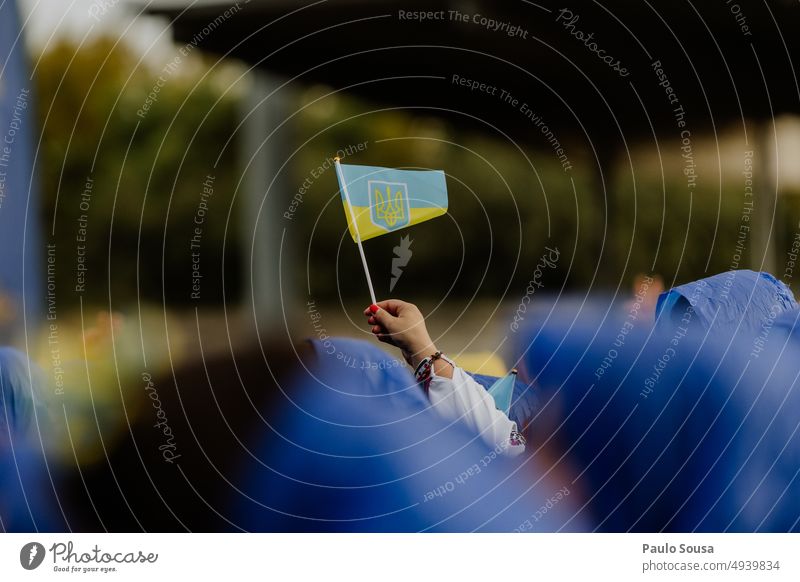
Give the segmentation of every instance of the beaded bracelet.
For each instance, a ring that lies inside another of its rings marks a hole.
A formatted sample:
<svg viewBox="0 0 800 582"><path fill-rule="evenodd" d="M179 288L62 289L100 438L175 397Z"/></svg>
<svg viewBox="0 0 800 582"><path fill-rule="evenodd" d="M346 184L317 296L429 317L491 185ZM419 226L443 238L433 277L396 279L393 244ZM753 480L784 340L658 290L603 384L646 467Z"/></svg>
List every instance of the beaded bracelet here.
<svg viewBox="0 0 800 582"><path fill-rule="evenodd" d="M437 350L437 352L425 358L420 362L415 370L414 375L417 382L421 384L426 393L432 380L432 373L435 360L441 359L445 361L455 368L455 363L441 352Z"/></svg>

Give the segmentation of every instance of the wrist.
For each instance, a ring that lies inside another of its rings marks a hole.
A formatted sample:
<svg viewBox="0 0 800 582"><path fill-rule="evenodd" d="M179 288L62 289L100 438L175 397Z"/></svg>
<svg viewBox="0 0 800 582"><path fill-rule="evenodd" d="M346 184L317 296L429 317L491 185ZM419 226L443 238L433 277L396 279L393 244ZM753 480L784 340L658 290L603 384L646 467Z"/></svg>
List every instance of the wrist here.
<svg viewBox="0 0 800 582"><path fill-rule="evenodd" d="M417 382L421 383L427 392L434 375L450 379L453 379L456 364L445 355L438 351L432 354L421 359L414 371L414 375Z"/></svg>
<svg viewBox="0 0 800 582"><path fill-rule="evenodd" d="M432 342L428 342L418 349L409 350L410 356L410 363L413 368L416 369L422 360L438 351L436 347Z"/></svg>

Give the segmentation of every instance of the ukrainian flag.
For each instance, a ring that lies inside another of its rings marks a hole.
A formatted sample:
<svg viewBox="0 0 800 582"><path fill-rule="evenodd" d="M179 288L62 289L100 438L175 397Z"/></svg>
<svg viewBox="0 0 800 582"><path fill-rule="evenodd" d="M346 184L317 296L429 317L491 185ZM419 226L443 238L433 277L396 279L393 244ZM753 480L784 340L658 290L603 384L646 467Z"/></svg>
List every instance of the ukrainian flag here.
<svg viewBox="0 0 800 582"><path fill-rule="evenodd" d="M412 171L369 166L337 164L339 169L337 173L342 199L350 233L354 241L365 240L395 231L446 214L448 201L445 174L439 170ZM353 224L354 219L358 227Z"/></svg>

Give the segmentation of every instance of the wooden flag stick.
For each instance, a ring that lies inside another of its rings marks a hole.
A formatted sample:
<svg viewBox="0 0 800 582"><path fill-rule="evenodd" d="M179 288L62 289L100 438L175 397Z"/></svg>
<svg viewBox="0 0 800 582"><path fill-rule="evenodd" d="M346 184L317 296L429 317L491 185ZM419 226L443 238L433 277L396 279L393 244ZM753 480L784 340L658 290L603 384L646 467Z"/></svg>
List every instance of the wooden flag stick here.
<svg viewBox="0 0 800 582"><path fill-rule="evenodd" d="M356 239L368 285L372 304L376 304L377 302L367 263L355 214L352 206L347 187L341 167L339 157L335 157L334 161L337 173L345 198L355 233Z"/></svg>

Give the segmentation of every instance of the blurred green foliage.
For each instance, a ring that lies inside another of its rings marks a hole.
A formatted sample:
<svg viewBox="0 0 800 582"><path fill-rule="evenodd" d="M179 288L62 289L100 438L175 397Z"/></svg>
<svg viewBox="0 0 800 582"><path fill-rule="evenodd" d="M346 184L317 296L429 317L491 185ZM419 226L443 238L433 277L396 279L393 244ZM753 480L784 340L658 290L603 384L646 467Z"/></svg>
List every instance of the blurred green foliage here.
<svg viewBox="0 0 800 582"><path fill-rule="evenodd" d="M34 61L41 134L39 171L43 195L42 218L48 238L57 245L58 288L61 308L76 285L78 219L83 213L87 218L86 287L82 297L87 303L123 305L138 300L160 302L163 294L168 303L183 302L189 297L190 269L188 245L203 183L209 174L215 175L215 214L205 225L203 257L205 264L221 264L228 207L238 179L236 140L225 148L239 119L235 96L223 96L218 72L212 71L199 59L184 60L183 68L167 76L150 110L138 115L162 71L141 59L124 44L108 39L100 39L79 47L63 40ZM240 277L237 264L238 238L230 239L229 292L236 298ZM80 207L88 179L92 180L88 210ZM236 215L229 230L236 233ZM219 286L219 278L208 283Z"/></svg>

